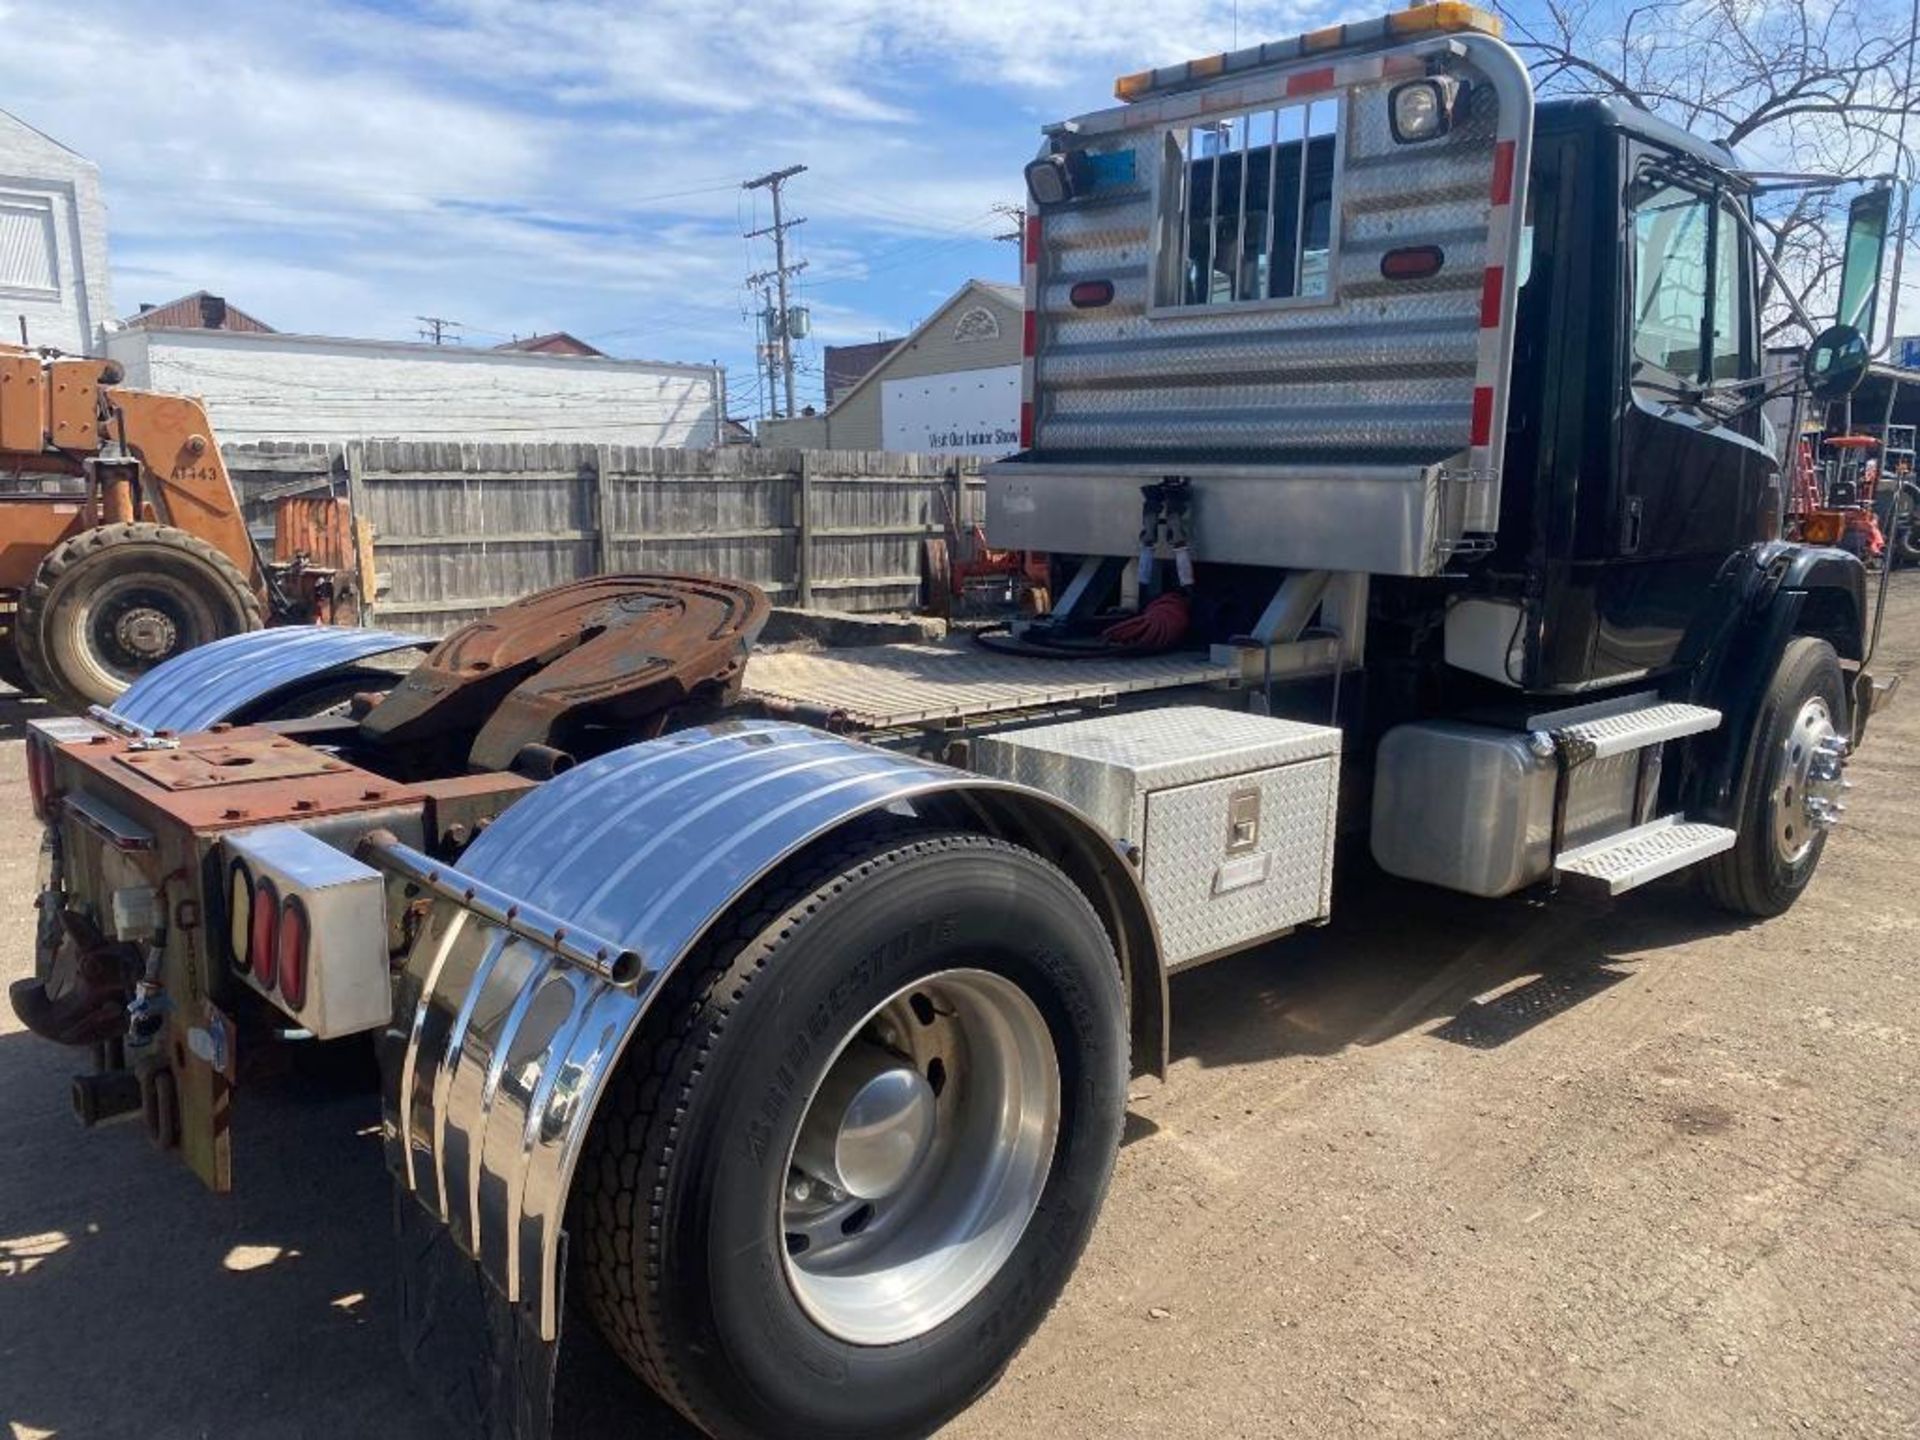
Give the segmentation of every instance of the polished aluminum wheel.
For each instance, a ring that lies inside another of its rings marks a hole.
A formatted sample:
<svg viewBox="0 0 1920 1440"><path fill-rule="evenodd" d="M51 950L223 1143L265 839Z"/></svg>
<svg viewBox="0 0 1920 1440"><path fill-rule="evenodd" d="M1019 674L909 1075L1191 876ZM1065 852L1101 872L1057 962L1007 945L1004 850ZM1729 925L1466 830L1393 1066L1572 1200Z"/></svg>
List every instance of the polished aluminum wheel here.
<svg viewBox="0 0 1920 1440"><path fill-rule="evenodd" d="M1019 986L999 974L956 968L926 977L895 992L844 1039L812 1097L792 1145L780 1210L787 1278L800 1305L820 1327L850 1344L883 1345L914 1339L952 1317L987 1286L1012 1254L1037 1207L1051 1167L1061 1119L1060 1076L1052 1036L1038 1008Z"/></svg>
<svg viewBox="0 0 1920 1440"><path fill-rule="evenodd" d="M1778 857L1790 866L1803 858L1819 836L1836 824L1845 807L1841 800L1848 786L1842 775L1849 747L1844 736L1837 730L1826 698L1814 694L1803 703L1777 757L1777 773L1770 800L1774 844Z"/></svg>

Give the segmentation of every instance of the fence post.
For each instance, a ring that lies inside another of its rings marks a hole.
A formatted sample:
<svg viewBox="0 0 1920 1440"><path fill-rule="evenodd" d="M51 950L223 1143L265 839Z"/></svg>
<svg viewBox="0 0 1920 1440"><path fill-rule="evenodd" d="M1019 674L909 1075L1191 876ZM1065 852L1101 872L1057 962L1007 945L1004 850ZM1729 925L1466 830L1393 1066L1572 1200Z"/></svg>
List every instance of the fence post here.
<svg viewBox="0 0 1920 1440"><path fill-rule="evenodd" d="M356 562L359 571L361 598L359 625L370 625L377 605L380 585L377 564L377 533L369 511L365 477L364 451L361 442L351 441L344 446L344 455L334 455L328 468L343 464Z"/></svg>
<svg viewBox="0 0 1920 1440"><path fill-rule="evenodd" d="M615 510L611 488L612 455L610 446L604 444L594 447L591 457L582 465L591 467L594 483L593 512L595 536L595 560L597 572L603 575L613 573L613 552L615 528Z"/></svg>
<svg viewBox="0 0 1920 1440"><path fill-rule="evenodd" d="M798 450L798 487L797 504L798 534L796 548L796 604L801 608L811 608L813 604L813 562L812 543L813 521L813 496L811 471L808 461L809 451Z"/></svg>

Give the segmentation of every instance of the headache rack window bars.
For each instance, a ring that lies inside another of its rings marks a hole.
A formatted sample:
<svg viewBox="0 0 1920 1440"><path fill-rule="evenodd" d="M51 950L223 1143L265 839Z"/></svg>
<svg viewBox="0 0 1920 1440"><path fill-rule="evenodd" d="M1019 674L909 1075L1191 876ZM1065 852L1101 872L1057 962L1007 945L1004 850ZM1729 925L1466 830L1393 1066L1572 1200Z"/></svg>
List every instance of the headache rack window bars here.
<svg viewBox="0 0 1920 1440"><path fill-rule="evenodd" d="M1324 97L1207 121L1167 132L1163 178L1165 207L1177 238L1177 264L1163 269L1157 299L1162 306L1199 306L1295 299L1323 299L1330 296L1342 100Z"/></svg>

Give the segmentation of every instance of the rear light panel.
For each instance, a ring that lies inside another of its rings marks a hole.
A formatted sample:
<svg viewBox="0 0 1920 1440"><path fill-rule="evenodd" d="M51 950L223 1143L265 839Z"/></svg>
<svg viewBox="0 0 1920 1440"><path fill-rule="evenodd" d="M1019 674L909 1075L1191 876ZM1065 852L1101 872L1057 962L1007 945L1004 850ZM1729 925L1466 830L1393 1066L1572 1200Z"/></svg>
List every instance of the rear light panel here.
<svg viewBox="0 0 1920 1440"><path fill-rule="evenodd" d="M383 875L297 826L279 825L225 837L228 960L235 974L303 1027L323 1039L376 1029L388 1023L392 1006L385 882Z"/></svg>

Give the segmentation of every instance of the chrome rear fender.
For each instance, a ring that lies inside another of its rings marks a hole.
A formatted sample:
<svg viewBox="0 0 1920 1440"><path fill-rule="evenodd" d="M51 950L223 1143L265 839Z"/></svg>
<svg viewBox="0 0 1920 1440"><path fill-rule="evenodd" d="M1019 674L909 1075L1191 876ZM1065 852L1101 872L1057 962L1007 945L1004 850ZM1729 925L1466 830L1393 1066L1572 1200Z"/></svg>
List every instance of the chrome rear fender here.
<svg viewBox="0 0 1920 1440"><path fill-rule="evenodd" d="M1135 1068L1165 1068L1165 985L1157 936L1137 879L1112 842L1079 813L1050 796L788 723L742 720L691 730L603 755L550 781L495 821L452 867L439 867L430 912L408 954L381 1049L387 1156L398 1181L447 1227L510 1302L526 1306L544 1339L557 1337L561 1234L567 1191L599 1097L662 984L700 939L761 881L810 845L864 815L887 810L1015 839L1059 864L1088 895L1107 927L1130 988ZM512 901L641 959L636 979L622 985L504 910Z"/></svg>

